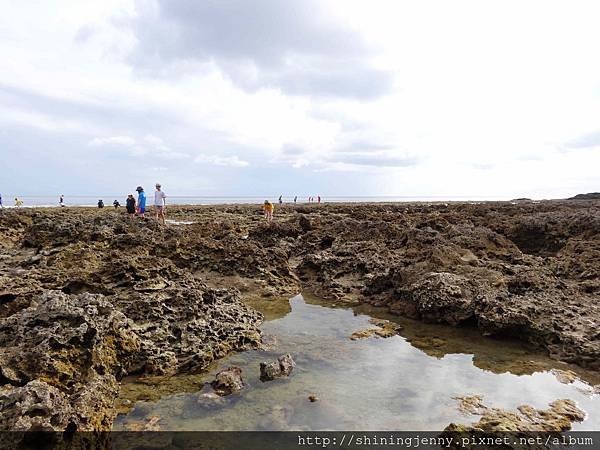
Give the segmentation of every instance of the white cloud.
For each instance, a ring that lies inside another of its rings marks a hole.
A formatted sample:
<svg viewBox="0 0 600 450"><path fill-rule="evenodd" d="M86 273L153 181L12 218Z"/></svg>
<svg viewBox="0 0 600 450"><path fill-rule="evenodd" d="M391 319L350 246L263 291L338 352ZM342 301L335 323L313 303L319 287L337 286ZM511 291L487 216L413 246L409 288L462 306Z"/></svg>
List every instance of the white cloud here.
<svg viewBox="0 0 600 450"><path fill-rule="evenodd" d="M123 148L129 152L132 156L142 156L149 155L160 158L173 160L190 158L190 154L174 151L165 145L162 139L152 135L147 135L140 139L136 139L129 136L96 137L89 141L88 145L96 147L115 147Z"/></svg>
<svg viewBox="0 0 600 450"><path fill-rule="evenodd" d="M103 146L109 146L114 145L131 147L136 144L136 140L128 136L112 136L110 137L97 137L93 139L89 143L89 145L98 147Z"/></svg>
<svg viewBox="0 0 600 450"><path fill-rule="evenodd" d="M139 42L147 35L132 27L151 11L160 23L173 29L182 39L202 32L172 7L167 12L180 14L177 20L162 15L154 0L89 2L15 2L0 0L0 58L8 63L0 73L1 157L18 154L19 130L32 130L29 152L70 143L73 155L99 159L98 170L111 171L110 157L160 158L173 174L189 170L191 160L203 179L209 179L216 165L223 168L249 167L247 185L236 187L243 192L255 187L251 179L266 166L275 165L281 178L302 183L306 174L327 171L321 179L313 177L309 183L344 187L346 194L452 195L486 193L510 196L527 190L555 195L573 194L573 190L598 190L600 175L596 174L600 109L600 59L595 57L600 39L600 3L583 0L574 4L542 0L485 3L475 0L403 2L392 0L329 0L308 11L301 1L294 3L300 22L286 9L266 0L261 7L273 6L286 21L274 24L268 10L253 11L240 3L236 8L266 22L245 23L232 40L220 40L234 16L206 24L212 27L202 39L181 43L185 52L174 55L169 70L159 73L145 72L133 62L133 53L156 42ZM361 85L359 76L369 68L392 77L385 86ZM341 60L335 52L353 35L359 45ZM319 39L299 41L287 28L298 25L304 37L314 30ZM216 183L186 180L185 189L205 190ZM348 171L364 179L360 187L346 178ZM248 43L243 38L246 29L259 30ZM159 43L163 58L171 52L166 41ZM282 38L270 43L270 30ZM46 133L34 143L34 130ZM84 143L101 151L89 152Z"/></svg>
<svg viewBox="0 0 600 450"><path fill-rule="evenodd" d="M196 163L205 163L218 166L241 167L249 166L249 162L240 159L237 155L231 156L225 156L207 155L201 154L196 157L195 160Z"/></svg>

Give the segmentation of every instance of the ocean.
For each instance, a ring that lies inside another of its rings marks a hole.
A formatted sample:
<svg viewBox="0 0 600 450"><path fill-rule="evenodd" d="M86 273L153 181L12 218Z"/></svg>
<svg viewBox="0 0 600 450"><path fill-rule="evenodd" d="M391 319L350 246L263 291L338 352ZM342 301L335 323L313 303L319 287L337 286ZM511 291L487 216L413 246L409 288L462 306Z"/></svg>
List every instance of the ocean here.
<svg viewBox="0 0 600 450"><path fill-rule="evenodd" d="M474 196L322 196L321 201L325 203L336 202L366 202L370 203L385 202L416 202L420 201L427 202L450 201L499 201L510 200L510 198ZM167 197L167 204L176 205L204 205L227 204L260 204L267 200L277 203L278 196L171 196ZM126 195L104 194L95 196L73 196L65 195L64 200L66 206L96 206L99 199L103 200L105 206L111 206L114 200L118 200L123 207L125 205ZM23 207L59 207L59 196L17 196L23 203ZM3 205L7 207L14 206L15 195L2 195ZM294 196L282 196L283 203L293 203ZM298 196L297 203L308 203L308 196ZM146 194L150 205L153 201L153 191Z"/></svg>

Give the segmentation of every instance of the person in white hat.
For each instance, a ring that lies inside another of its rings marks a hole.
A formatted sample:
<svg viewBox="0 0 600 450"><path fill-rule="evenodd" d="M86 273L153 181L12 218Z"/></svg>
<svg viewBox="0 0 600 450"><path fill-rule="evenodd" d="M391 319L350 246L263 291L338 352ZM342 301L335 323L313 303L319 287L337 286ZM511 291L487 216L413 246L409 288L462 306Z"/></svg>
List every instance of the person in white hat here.
<svg viewBox="0 0 600 450"><path fill-rule="evenodd" d="M154 202L156 219L158 221L165 225L166 200L166 195L161 189L161 185L158 183L156 183L155 188L156 188L155 193L155 198Z"/></svg>

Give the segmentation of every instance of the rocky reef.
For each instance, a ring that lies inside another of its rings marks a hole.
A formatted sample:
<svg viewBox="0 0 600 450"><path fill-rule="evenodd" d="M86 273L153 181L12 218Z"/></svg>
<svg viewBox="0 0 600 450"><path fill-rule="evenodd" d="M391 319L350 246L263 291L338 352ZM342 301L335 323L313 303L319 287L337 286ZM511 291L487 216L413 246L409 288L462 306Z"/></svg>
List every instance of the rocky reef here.
<svg viewBox="0 0 600 450"><path fill-rule="evenodd" d="M539 410L527 405L518 406L515 411L489 407L483 404L481 395L456 399L460 401L459 409L465 414L480 415L479 421L471 425L451 424L444 431L453 432L470 432L474 431L487 433L508 432L558 432L570 430L573 422L582 422L585 418L585 412L578 408L572 400L565 399L557 400L551 403L549 409Z"/></svg>
<svg viewBox="0 0 600 450"><path fill-rule="evenodd" d="M513 449L544 449L561 447L562 433L571 430L573 423L584 421L586 414L572 400L564 399L553 401L547 409L537 409L529 405L522 405L513 410L488 407L482 403L482 396L476 396L457 398L461 412L466 415L477 415L482 417L476 422L469 425L450 423L441 434L450 440L449 448L476 449L490 448Z"/></svg>
<svg viewBox="0 0 600 450"><path fill-rule="evenodd" d="M546 351L553 357L594 370L600 369L600 210L598 201L579 201L431 204L354 204L284 205L277 209L273 224L265 224L259 207L250 205L169 207L168 218L187 222L161 227L151 220L131 222L123 210L79 208L0 210L0 428L20 430L109 430L114 414L114 400L120 379L128 375L168 375L199 372L227 353L259 345L262 316L244 303L261 298L275 302L303 290L337 303L384 305L391 313L430 322L478 328L482 334L519 339ZM375 323L374 334L398 332Z"/></svg>
<svg viewBox="0 0 600 450"><path fill-rule="evenodd" d="M27 211L26 220L19 216L10 238L3 240L0 282L2 311L0 325L0 428L14 430L105 430L111 428L119 380L128 375L168 375L202 371L214 360L233 351L260 345L261 314L242 304L236 288L211 288L166 258L154 255L162 236L170 233L146 223L132 225L118 217L93 217L81 212L61 215ZM0 220L15 220L10 213L1 215Z"/></svg>
<svg viewBox="0 0 600 450"><path fill-rule="evenodd" d="M594 193L578 194L573 197L569 198L569 200L600 200L600 192L592 192Z"/></svg>

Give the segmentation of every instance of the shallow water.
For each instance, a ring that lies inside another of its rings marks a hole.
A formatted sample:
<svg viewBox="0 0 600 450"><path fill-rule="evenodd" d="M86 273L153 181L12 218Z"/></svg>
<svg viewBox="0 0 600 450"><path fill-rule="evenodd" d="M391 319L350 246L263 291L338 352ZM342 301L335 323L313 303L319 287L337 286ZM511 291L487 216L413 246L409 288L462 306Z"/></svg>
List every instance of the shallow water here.
<svg viewBox="0 0 600 450"><path fill-rule="evenodd" d="M366 307L354 308L326 306L313 299L296 296L288 302L263 302L255 306L265 312L266 321L262 328L269 349L235 354L219 361L208 374L173 377L156 386L136 382L124 383L121 395L122 403L137 399L130 411L117 417L114 429L133 429L153 419L164 430L440 430L451 422L472 423L479 417L462 415L453 397L480 394L488 407L512 408L525 403L544 409L557 398L571 398L589 414L585 421L574 425L574 429L600 430L600 396L590 394L590 384L582 379L597 383L596 374L577 371L581 379L569 384L560 383L550 369L555 368L566 370L574 368L525 349L519 344L482 338L475 330L462 330L393 318L404 327L400 335L388 338L348 339L354 331L374 327L369 321L372 315L383 316L380 311ZM241 366L248 387L240 393L210 401L203 400L199 393L210 390L203 383L211 380L215 372L231 365ZM259 363L290 352L298 365L290 377L262 383L259 379ZM320 400L311 404L308 395L316 395Z"/></svg>
<svg viewBox="0 0 600 450"><path fill-rule="evenodd" d="M168 224L175 225L190 225L195 223L197 222L191 221L175 220L167 219L164 221Z"/></svg>

